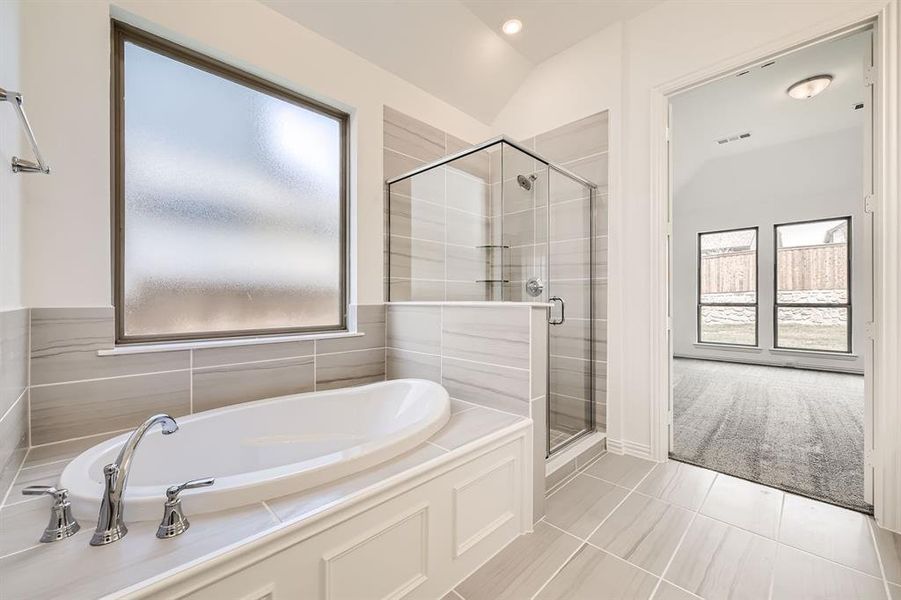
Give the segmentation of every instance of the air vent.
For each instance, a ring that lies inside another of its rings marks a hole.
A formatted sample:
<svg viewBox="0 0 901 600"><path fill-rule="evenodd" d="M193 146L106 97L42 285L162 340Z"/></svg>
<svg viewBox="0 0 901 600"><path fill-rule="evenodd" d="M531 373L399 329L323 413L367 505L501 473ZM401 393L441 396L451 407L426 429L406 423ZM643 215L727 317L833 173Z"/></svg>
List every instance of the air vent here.
<svg viewBox="0 0 901 600"><path fill-rule="evenodd" d="M775 61L770 61L760 66L760 68L766 68L775 64Z"/></svg>
<svg viewBox="0 0 901 600"><path fill-rule="evenodd" d="M852 105L853 110L859 110L864 108L864 106L865 106L863 102L859 102Z"/></svg>
<svg viewBox="0 0 901 600"><path fill-rule="evenodd" d="M733 142L750 138L752 134L749 132L744 132L719 139L715 140L718 145L722 145Z"/></svg>
<svg viewBox="0 0 901 600"><path fill-rule="evenodd" d="M745 70L745 71L740 72L735 76L740 77L746 75L751 72L749 70Z"/></svg>

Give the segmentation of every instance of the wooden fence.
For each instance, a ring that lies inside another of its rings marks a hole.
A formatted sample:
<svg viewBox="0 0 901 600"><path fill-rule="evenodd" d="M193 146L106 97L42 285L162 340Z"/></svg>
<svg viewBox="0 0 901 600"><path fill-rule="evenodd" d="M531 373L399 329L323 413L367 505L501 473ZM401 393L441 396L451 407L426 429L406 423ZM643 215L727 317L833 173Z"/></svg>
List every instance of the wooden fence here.
<svg viewBox="0 0 901 600"><path fill-rule="evenodd" d="M778 260L779 270L777 280L779 290L822 290L845 289L847 285L847 244L830 244L826 245L782 249L778 251ZM723 255L701 256L701 288L704 292L726 293L751 291L756 288L755 251L743 251Z"/></svg>

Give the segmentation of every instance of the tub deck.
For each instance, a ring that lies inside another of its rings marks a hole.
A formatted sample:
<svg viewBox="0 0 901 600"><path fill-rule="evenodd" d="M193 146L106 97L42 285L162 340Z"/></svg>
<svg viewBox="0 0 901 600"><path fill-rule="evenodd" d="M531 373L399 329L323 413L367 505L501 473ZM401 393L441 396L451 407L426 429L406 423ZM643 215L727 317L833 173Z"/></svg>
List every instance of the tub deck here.
<svg viewBox="0 0 901 600"><path fill-rule="evenodd" d="M191 529L183 535L169 540L155 539L156 521L129 523L127 509L125 517L130 533L121 541L106 547L95 548L88 545L95 524L82 519L80 532L70 539L50 544L37 543L49 516L49 501L45 498L23 497L20 490L27 485L54 484L69 461L86 448L71 442L56 448L40 448L29 454L0 512L0 578L4 600L55 598L93 598L122 596L257 539L313 519L339 504L352 504L377 488L409 479L429 468L450 461L488 437L529 426L528 419L452 399L452 414L449 423L425 443L409 452L368 470L313 489L226 511L193 516L189 514Z"/></svg>

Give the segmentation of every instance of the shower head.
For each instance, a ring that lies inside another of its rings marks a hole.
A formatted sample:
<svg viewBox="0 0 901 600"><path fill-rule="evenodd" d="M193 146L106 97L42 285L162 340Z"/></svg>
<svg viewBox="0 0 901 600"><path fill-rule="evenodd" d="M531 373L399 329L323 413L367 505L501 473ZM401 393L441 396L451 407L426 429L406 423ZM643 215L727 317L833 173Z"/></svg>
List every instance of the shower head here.
<svg viewBox="0 0 901 600"><path fill-rule="evenodd" d="M533 174L527 176L521 174L517 176L517 181L520 186L526 191L530 191L532 187L532 183L537 179L537 175Z"/></svg>

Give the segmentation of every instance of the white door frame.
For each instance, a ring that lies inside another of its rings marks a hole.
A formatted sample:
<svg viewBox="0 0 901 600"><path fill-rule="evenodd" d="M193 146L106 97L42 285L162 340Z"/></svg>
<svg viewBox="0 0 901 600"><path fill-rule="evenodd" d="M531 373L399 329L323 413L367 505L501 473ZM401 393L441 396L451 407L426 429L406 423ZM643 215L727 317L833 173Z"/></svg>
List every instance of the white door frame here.
<svg viewBox="0 0 901 600"><path fill-rule="evenodd" d="M901 94L899 90L901 51L899 0L889 0L880 7L865 3L841 17L801 30L793 35L655 87L650 92L651 209L652 273L650 326L652 347L651 366L651 385L650 454L657 461L666 460L668 456L671 385L671 304L670 273L671 193L668 142L669 96L737 72L744 68L845 33L868 23L874 24L875 62L877 68L873 167L875 186L873 229L874 263L874 307L873 324L867 328L872 337L872 369L868 376L871 383L873 424L868 456L873 469L873 501L876 519L884 527L901 532L901 203L899 199L901 160Z"/></svg>

